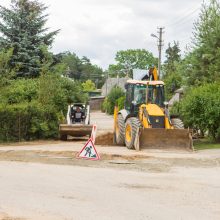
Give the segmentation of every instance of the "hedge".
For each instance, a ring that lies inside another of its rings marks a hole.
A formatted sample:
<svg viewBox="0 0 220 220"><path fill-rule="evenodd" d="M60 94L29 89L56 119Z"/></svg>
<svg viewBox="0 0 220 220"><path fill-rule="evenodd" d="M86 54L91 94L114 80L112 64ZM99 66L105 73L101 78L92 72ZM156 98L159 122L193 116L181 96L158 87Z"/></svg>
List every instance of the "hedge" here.
<svg viewBox="0 0 220 220"><path fill-rule="evenodd" d="M12 141L33 140L37 139L58 138L58 132L59 122L63 119L62 112L58 113L53 110L53 108L42 106L36 102L32 102L28 103L24 103L13 105L0 105L0 124L1 122L0 131L0 141Z"/></svg>
<svg viewBox="0 0 220 220"><path fill-rule="evenodd" d="M210 137L216 140L220 141L220 83L213 83L207 84L202 86L190 89L185 96L181 102L173 107L173 112L178 112L183 120L185 125L195 129L199 130L203 133L208 133Z"/></svg>

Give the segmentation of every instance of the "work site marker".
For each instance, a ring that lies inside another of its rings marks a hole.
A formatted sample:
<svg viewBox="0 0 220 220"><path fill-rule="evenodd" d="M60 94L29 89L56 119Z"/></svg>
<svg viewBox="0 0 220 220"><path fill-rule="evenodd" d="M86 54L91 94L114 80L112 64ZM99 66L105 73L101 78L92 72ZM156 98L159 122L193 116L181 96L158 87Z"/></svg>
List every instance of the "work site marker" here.
<svg viewBox="0 0 220 220"><path fill-rule="evenodd" d="M90 139L92 140L93 144L95 144L96 133L97 129L97 125L95 124L94 124L92 130Z"/></svg>
<svg viewBox="0 0 220 220"><path fill-rule="evenodd" d="M77 158L80 158L90 160L99 160L100 158L99 154L97 152L92 140L91 141L91 137L88 141L77 156Z"/></svg>

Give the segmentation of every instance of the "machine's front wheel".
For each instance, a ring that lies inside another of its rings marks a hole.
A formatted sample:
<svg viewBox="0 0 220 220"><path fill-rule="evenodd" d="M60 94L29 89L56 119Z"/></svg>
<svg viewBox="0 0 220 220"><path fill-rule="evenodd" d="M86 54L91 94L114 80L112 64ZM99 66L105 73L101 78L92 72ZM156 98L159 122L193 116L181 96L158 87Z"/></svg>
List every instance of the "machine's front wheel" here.
<svg viewBox="0 0 220 220"><path fill-rule="evenodd" d="M184 124L182 120L178 118L175 118L171 119L171 121L175 129L184 129Z"/></svg>
<svg viewBox="0 0 220 220"><path fill-rule="evenodd" d="M117 125L116 123L115 138L116 144L120 145L124 145L125 143L125 139L124 141L125 137L124 133L125 129L125 125L123 117L120 113L118 116Z"/></svg>
<svg viewBox="0 0 220 220"><path fill-rule="evenodd" d="M141 125L139 120L137 118L133 117L132 117L128 119L125 124L125 144L128 149L133 149L135 148L134 143L135 145L135 139L137 134L138 128L140 128Z"/></svg>

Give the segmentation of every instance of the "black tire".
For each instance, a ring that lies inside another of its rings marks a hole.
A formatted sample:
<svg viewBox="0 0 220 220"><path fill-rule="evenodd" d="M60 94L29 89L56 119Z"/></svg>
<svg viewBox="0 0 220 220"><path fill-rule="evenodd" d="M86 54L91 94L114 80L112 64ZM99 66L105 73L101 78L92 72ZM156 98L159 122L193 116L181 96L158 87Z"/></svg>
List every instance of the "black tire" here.
<svg viewBox="0 0 220 220"><path fill-rule="evenodd" d="M118 124L118 129L116 129L115 136L115 138L116 144L121 145L125 145L125 125L123 117L120 113L118 116L117 126Z"/></svg>
<svg viewBox="0 0 220 220"><path fill-rule="evenodd" d="M171 121L175 129L184 129L184 124L181 119L177 118L173 118L172 120L171 118Z"/></svg>
<svg viewBox="0 0 220 220"><path fill-rule="evenodd" d="M67 141L67 135L63 135L65 134L61 135L60 134L60 139L63 141Z"/></svg>
<svg viewBox="0 0 220 220"><path fill-rule="evenodd" d="M136 118L134 117L132 117L128 119L125 124L125 144L128 149L133 149L135 148L134 144L138 129L141 125L140 121ZM128 132L128 126L130 126L131 130L132 131ZM127 132L130 133L130 137L128 139L127 135Z"/></svg>

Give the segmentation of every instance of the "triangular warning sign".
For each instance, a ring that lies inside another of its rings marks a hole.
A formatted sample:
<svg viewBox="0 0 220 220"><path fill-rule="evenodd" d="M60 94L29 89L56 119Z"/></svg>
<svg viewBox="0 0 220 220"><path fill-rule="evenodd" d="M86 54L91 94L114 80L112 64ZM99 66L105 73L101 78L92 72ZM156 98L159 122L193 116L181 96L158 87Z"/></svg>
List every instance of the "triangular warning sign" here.
<svg viewBox="0 0 220 220"><path fill-rule="evenodd" d="M81 158L91 160L99 160L100 158L99 154L97 152L93 143L91 139L88 140L88 141L82 149L77 156L77 158Z"/></svg>

